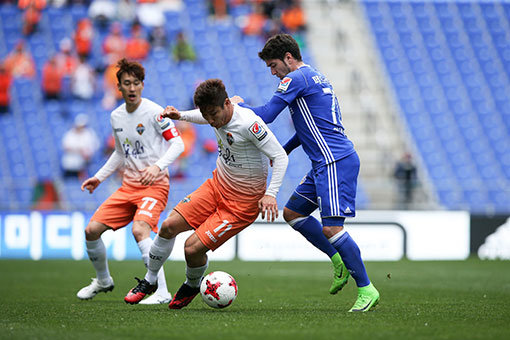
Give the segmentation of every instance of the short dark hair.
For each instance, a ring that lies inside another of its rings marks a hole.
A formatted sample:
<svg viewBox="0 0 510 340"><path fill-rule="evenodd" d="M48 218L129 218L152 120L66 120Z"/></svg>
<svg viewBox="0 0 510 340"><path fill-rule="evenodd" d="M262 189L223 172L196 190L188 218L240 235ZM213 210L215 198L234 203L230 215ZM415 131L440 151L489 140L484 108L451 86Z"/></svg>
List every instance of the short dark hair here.
<svg viewBox="0 0 510 340"><path fill-rule="evenodd" d="M143 82L145 77L145 71L143 66L139 63L135 61L129 61L125 58L121 58L117 63L117 66L119 69L116 74L119 83L121 82L121 78L123 73L128 73L126 74L132 75L139 80Z"/></svg>
<svg viewBox="0 0 510 340"><path fill-rule="evenodd" d="M283 61L286 53L288 52L298 61L302 61L302 59L299 46L295 39L291 35L287 34L277 34L268 39L263 48L258 54L259 58L265 61L273 59L278 59Z"/></svg>
<svg viewBox="0 0 510 340"><path fill-rule="evenodd" d="M220 79L208 79L200 84L195 90L194 99L194 104L201 109L205 109L213 107L224 107L225 100L228 96L225 86Z"/></svg>

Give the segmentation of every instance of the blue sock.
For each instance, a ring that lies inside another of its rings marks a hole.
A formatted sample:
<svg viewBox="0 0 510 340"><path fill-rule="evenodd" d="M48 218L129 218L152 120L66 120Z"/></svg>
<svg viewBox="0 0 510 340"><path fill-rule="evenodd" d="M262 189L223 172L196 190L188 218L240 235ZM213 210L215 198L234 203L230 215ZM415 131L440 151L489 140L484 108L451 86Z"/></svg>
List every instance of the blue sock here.
<svg viewBox="0 0 510 340"><path fill-rule="evenodd" d="M370 283L364 264L362 260L359 247L346 231L345 233L332 243L332 246L337 250L341 257L345 265L349 271L351 275L355 280L358 287L363 287L369 285Z"/></svg>
<svg viewBox="0 0 510 340"><path fill-rule="evenodd" d="M337 251L324 234L323 235L322 225L317 219L309 215L308 217L300 220L294 223L291 220L289 223L294 229L300 233L311 243L317 248L326 254L331 258Z"/></svg>

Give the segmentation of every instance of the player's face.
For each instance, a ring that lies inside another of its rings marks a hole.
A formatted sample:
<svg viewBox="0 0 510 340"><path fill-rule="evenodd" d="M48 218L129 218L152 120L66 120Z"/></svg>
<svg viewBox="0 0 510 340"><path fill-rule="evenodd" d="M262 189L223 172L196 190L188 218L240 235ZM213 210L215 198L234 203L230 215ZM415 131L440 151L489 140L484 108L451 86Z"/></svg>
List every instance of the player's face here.
<svg viewBox="0 0 510 340"><path fill-rule="evenodd" d="M227 98L223 106L223 108L219 106L209 106L199 109L204 119L206 119L211 126L218 129L227 124L230 120L232 116L233 107L228 98Z"/></svg>
<svg viewBox="0 0 510 340"><path fill-rule="evenodd" d="M141 96L144 85L142 81L141 81L133 75L124 72L121 77L121 81L118 85L119 90L122 94L123 98L125 101L128 107L137 107L141 100Z"/></svg>
<svg viewBox="0 0 510 340"><path fill-rule="evenodd" d="M291 72L291 68L283 61L279 59L271 59L266 61L266 65L270 68L271 72L272 75L276 76L281 79L283 79L287 74Z"/></svg>

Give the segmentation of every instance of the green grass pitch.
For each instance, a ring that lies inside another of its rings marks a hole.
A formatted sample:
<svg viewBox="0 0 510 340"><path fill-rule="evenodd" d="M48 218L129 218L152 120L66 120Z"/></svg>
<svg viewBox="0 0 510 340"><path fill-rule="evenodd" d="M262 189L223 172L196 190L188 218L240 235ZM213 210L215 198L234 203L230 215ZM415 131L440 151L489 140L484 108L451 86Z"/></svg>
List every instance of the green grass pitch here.
<svg viewBox="0 0 510 340"><path fill-rule="evenodd" d="M0 260L0 339L7 339L264 339L510 339L510 262L470 260L457 262L424 262L408 261L367 263L368 273L381 294L381 302L375 311L361 314L346 313L356 299L356 288L353 279L337 296L328 295L331 273L330 265L325 262L212 262L208 271L223 270L233 275L239 284L239 296L232 306L223 310L214 310L205 305L199 296L184 310L169 310L166 305L152 306L128 305L123 302L124 295L135 283L134 276L143 277L145 270L140 261L110 262L110 267L116 286L113 292L99 295L91 301L79 301L75 295L80 288L89 283L94 271L89 261L42 261ZM184 262L166 262L165 267L167 280L172 294L184 280Z"/></svg>

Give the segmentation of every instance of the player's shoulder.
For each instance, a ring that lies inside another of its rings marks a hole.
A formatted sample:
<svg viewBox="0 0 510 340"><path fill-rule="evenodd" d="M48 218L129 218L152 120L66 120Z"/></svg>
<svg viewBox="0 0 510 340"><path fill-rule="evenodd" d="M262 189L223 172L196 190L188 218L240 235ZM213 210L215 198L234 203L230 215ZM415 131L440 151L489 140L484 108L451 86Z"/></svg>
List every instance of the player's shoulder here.
<svg viewBox="0 0 510 340"><path fill-rule="evenodd" d="M161 114L163 112L164 108L160 105L156 103L151 100L146 98L142 98L142 100L141 104L144 111L149 111L155 115L157 114Z"/></svg>
<svg viewBox="0 0 510 340"><path fill-rule="evenodd" d="M112 118L119 118L127 114L126 108L126 104L124 103L120 105L119 106L112 110L111 115Z"/></svg>
<svg viewBox="0 0 510 340"><path fill-rule="evenodd" d="M257 116L253 110L247 107L243 107L239 105L235 105L234 108L234 117L236 121L237 124L241 126L249 126L255 122L256 121L262 121L262 120L258 115Z"/></svg>
<svg viewBox="0 0 510 340"><path fill-rule="evenodd" d="M267 126L259 116L254 113L251 109L235 105L235 115L237 124L240 131L239 132L248 136L252 135L260 141L264 139L267 135L269 130Z"/></svg>

